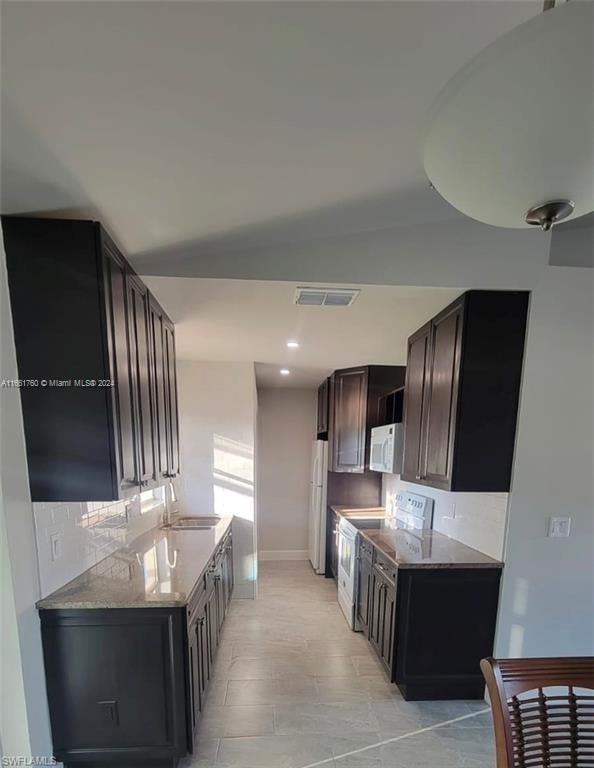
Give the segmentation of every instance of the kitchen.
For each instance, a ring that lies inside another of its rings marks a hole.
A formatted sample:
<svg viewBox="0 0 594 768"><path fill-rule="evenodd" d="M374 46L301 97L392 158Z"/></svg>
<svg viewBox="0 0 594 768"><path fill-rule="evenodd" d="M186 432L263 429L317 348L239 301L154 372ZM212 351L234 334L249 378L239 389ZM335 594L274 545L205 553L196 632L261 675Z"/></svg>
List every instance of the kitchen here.
<svg viewBox="0 0 594 768"><path fill-rule="evenodd" d="M291 4L182 3L2 4L2 114L0 552L2 556L0 738L2 758L79 768L318 768L503 767L492 664L565 661L591 688L592 438L592 269L584 255L592 215L577 180L571 205L527 211L547 190L520 204L521 221L509 223L503 200L481 219L440 195L426 177L440 179L437 133L420 138L426 110L460 67L506 32L590 12L582 2L547 10L526 4L477 3Z"/></svg>
<svg viewBox="0 0 594 768"><path fill-rule="evenodd" d="M281 483L294 471L298 446L294 430L284 435L285 447L272 446L284 469L268 457L265 428L255 450L224 430L215 410L216 395L207 387L205 370L189 382L184 362L177 363L176 326L162 304L179 312L183 301L206 312L193 289L182 298L175 280L148 278L153 294L99 223L4 216L3 225L19 373L30 384L21 388L31 492L34 501L41 570L59 587L38 601L55 757L71 766L91 757L102 764L126 759L165 764L187 753L199 754L203 741L266 735L270 723L233 724L234 679L221 688L217 680L218 666L238 658L250 661L280 650L263 643L227 641L225 621L229 610L241 637L252 606L233 613L232 601L282 591L283 577L304 577L303 570L282 572L282 565L307 565L324 585L314 585L342 609L346 629L357 630L357 652L371 664L364 637L380 662L365 684L380 685L383 698L395 682L397 700L484 702L484 682L478 663L493 650L502 562L433 529L433 487L453 493L505 494L509 490L528 304L527 292L467 291L427 319L422 290L408 303L405 289L383 290L409 314L411 303L422 322L403 345L406 365L367 365L333 370L306 404L305 434L325 439L314 442L312 501L309 511L309 565L263 549L258 566L254 529L265 539L268 473ZM358 287L337 307L330 287L312 307L312 291L283 285L286 318L273 308L262 312L262 324L301 326L301 337L286 341L287 354L297 365L256 373L258 388L295 377L316 381L317 369L303 364L326 324L350 324L368 349L366 326L377 323L379 288ZM59 563L69 558L71 528L93 530L82 542L87 546L108 535L92 566L66 580ZM203 447L213 452L205 469L212 473L210 505L198 507L183 478ZM271 707L257 679L240 681L243 711ZM295 652L291 666L316 664L298 632L287 633L280 654ZM42 385L67 371L98 386L65 388ZM195 434L183 408L193 406L210 439ZM118 513L83 499L121 497ZM65 506L68 519L78 507L87 511L74 525L56 521ZM346 344L334 340L335 354L355 353L353 333ZM345 673L345 659L330 652L325 660ZM196 339L192 325L181 334L180 349ZM273 430L292 420L285 402L282 419L273 418ZM316 702L321 676L316 675L307 701ZM263 498L254 497L254 475L259 472ZM221 702L218 719L209 706L210 694ZM424 299L433 307L444 298L435 291ZM415 493L397 485L400 480L414 484ZM307 477L294 477L305 494ZM210 386L224 386L216 371ZM230 312L224 301L217 301L218 312ZM198 380L205 393L202 403L195 387ZM234 412L225 396L227 419ZM78 324L69 321L78 306ZM49 540L49 559L42 558Z"/></svg>

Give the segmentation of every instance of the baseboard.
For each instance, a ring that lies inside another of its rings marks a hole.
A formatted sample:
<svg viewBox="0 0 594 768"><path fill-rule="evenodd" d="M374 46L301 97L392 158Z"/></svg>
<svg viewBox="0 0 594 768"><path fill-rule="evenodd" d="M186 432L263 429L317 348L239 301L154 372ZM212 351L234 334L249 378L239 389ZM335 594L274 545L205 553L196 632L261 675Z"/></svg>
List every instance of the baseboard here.
<svg viewBox="0 0 594 768"><path fill-rule="evenodd" d="M258 556L259 561L295 561L308 560L309 555L307 550L271 550L267 551L259 551Z"/></svg>

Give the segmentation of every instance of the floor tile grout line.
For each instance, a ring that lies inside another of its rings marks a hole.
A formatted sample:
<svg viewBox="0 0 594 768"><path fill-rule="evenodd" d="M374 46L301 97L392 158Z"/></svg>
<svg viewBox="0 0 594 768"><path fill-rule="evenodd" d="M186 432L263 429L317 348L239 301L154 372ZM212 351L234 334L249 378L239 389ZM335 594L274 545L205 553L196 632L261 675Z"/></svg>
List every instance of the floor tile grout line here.
<svg viewBox="0 0 594 768"><path fill-rule="evenodd" d="M388 744L397 742L413 736L434 730L438 728L491 712L489 708L451 719L404 734L354 750L301 767L304 768L317 768L320 766L334 764L338 761Z"/></svg>

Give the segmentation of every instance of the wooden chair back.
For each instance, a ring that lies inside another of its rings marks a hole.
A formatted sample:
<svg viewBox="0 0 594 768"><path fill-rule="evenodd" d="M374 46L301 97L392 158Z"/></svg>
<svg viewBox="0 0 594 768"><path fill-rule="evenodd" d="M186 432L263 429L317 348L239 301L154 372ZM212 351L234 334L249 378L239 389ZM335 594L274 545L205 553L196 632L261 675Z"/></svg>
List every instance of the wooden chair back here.
<svg viewBox="0 0 594 768"><path fill-rule="evenodd" d="M488 687L494 724L498 768L594 768L594 657L575 657L570 658L496 659L482 659L481 668Z"/></svg>

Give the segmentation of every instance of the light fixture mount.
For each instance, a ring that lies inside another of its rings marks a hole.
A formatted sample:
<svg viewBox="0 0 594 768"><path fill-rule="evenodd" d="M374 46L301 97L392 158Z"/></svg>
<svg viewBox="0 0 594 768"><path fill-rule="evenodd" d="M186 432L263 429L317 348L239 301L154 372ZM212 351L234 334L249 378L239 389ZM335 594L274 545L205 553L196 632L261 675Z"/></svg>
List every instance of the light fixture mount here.
<svg viewBox="0 0 594 768"><path fill-rule="evenodd" d="M526 213L525 219L528 224L536 226L540 226L543 231L547 231L551 229L552 225L566 218L573 212L575 205L573 201L566 199L549 201L540 204L529 209Z"/></svg>

